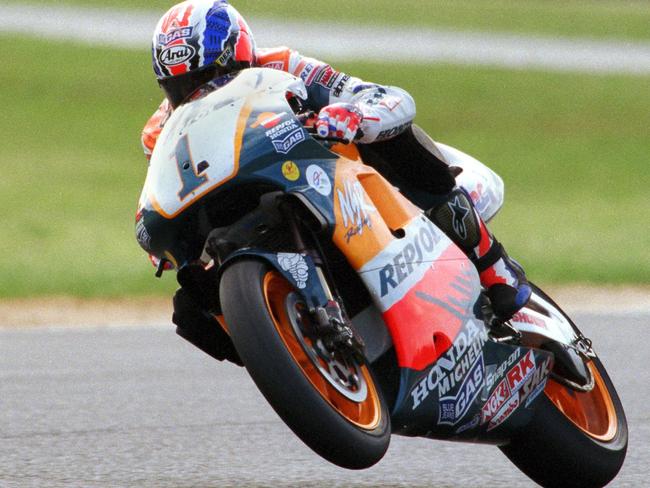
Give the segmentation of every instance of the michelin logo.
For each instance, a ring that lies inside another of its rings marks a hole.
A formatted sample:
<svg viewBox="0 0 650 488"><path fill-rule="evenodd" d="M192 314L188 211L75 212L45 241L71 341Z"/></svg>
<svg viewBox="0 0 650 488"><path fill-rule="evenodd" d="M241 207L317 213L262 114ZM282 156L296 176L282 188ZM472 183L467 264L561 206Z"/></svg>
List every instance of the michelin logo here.
<svg viewBox="0 0 650 488"><path fill-rule="evenodd" d="M482 357L482 349L488 337L484 327L476 324L470 320L464 329L460 332L451 348L432 366L427 375L418 382L410 393L413 403L412 409L415 410L433 391L437 391L441 398L450 398L461 403L471 403L468 398L475 397L473 389L476 380L480 380L479 384L484 381L484 369ZM452 397L448 395L460 382L463 386L459 387L459 393ZM472 385L464 384L469 377L473 377ZM457 398L463 390L467 398ZM465 408L460 408L461 414ZM480 366L476 366L480 361Z"/></svg>

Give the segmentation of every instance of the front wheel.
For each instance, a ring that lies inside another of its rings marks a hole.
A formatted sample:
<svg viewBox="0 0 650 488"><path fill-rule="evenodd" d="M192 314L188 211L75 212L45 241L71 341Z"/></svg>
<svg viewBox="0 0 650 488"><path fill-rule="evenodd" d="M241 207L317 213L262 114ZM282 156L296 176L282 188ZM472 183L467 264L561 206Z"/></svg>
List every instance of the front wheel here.
<svg viewBox="0 0 650 488"><path fill-rule="evenodd" d="M390 439L390 418L384 401L369 368L351 357L324 349L323 343L312 335L305 306L292 286L284 277L261 262L242 259L224 271L220 288L221 306L235 346L252 378L262 393L286 424L312 449L330 462L349 469L363 469L371 466L380 460L387 450Z"/></svg>
<svg viewBox="0 0 650 488"><path fill-rule="evenodd" d="M588 488L605 486L617 475L625 459L628 441L628 429L623 407L613 384L599 359L594 357L585 364L594 378L594 387L588 392L579 392L552 379L548 380L543 396L539 401L533 420L522 432L507 445L500 447L506 456L528 476L542 486L551 487L573 487ZM575 328L570 319L554 304L557 310L563 314ZM538 290L543 297L552 303L550 298Z"/></svg>

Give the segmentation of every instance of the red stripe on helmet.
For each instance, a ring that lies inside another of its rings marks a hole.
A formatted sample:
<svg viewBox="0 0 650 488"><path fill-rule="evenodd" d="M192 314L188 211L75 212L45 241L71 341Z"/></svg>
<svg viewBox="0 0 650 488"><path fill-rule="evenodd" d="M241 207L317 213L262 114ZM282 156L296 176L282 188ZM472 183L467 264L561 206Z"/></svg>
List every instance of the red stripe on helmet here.
<svg viewBox="0 0 650 488"><path fill-rule="evenodd" d="M185 27L189 25L189 20L194 7L194 5L190 2L183 2L170 10L163 21L161 27L161 31L166 34L170 29L174 29L180 27Z"/></svg>
<svg viewBox="0 0 650 488"><path fill-rule="evenodd" d="M235 49L235 60L242 62L252 62L253 53L253 49L251 37L249 33L246 25L240 17L238 21L240 33L239 34Z"/></svg>

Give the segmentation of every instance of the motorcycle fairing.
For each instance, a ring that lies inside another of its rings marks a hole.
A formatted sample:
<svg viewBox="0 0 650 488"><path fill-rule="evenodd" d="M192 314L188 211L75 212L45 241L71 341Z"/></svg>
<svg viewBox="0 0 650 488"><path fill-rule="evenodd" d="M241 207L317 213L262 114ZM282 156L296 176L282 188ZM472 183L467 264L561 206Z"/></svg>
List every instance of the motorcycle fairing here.
<svg viewBox="0 0 650 488"><path fill-rule="evenodd" d="M251 110L245 99L234 99L226 104L214 105L210 95L191 104L181 107L179 117L172 117L163 130L152 156L150 169L145 185L147 196L158 213L168 219L172 219L216 187L222 185L236 175L239 169L239 160L245 123ZM221 121L220 131L215 131L212 125L213 118L202 114L211 110ZM176 164L168 164L172 157Z"/></svg>
<svg viewBox="0 0 650 488"><path fill-rule="evenodd" d="M215 188L222 185L238 173L244 133L253 106L262 98L282 94L282 101L288 91L306 97L305 85L295 78L274 70L251 69L241 72L234 81L203 97L181 106L173 112L162 131L152 155L143 194L164 218L173 218ZM291 111L285 100L284 109Z"/></svg>
<svg viewBox="0 0 650 488"><path fill-rule="evenodd" d="M336 224L333 239L365 283L390 332L401 373L400 388L392 413L396 433L408 435L427 435L441 439L458 438L496 443L503 442L530 420L531 410L543 389L552 364L552 354L494 342L487 339L487 329L482 320L480 282L475 268L463 253L435 225L408 202L372 169L342 158L337 165L334 201ZM513 382L502 384L501 377L510 378ZM506 394L494 399L506 389Z"/></svg>
<svg viewBox="0 0 650 488"><path fill-rule="evenodd" d="M191 226L199 225L194 222L203 202L216 198L223 192L236 189L243 184L263 184L281 191L308 192L310 187L303 177L294 182L283 175L282 165L289 161L302 165L302 160L314 160L333 176L337 156L312 139L296 119L286 98L288 91L299 97L306 96L304 84L300 79L276 70L255 68L243 71L230 83L178 108L166 123L153 153L138 208L137 233L140 244L149 253L168 260L178 267L198 257L201 244L184 242ZM324 196L318 195L313 197L322 207L329 207Z"/></svg>
<svg viewBox="0 0 650 488"><path fill-rule="evenodd" d="M333 203L336 222L333 240L363 280L391 333L395 347L399 366L422 370L431 364L450 346L467 317L476 317L480 283L475 269L467 257L453 244L451 240L372 168L341 158L337 164Z"/></svg>
<svg viewBox="0 0 650 488"><path fill-rule="evenodd" d="M451 347L435 364L423 371L416 371L409 368L402 368L401 388L392 416L396 434L499 444L505 442L519 429L526 425L544 388L553 363L552 354L544 351L498 343L489 340L480 323L468 320Z"/></svg>

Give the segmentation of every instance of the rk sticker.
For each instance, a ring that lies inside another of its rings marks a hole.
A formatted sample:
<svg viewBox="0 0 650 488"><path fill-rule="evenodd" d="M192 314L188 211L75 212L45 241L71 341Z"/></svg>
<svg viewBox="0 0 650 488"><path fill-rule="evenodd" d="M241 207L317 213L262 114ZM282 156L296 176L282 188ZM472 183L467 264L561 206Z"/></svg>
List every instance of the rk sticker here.
<svg viewBox="0 0 650 488"><path fill-rule="evenodd" d="M483 405L481 413L481 424L488 422L488 431L497 427L503 423L521 404L525 397L529 395L529 390L533 390L540 382L542 377L535 365L534 351L530 350L507 372L492 393L487 402ZM508 361L513 358L517 357L514 352Z"/></svg>
<svg viewBox="0 0 650 488"><path fill-rule="evenodd" d="M332 191L332 184L330 179L324 169L317 165L310 165L306 171L306 175L307 181L310 187L323 196L329 196Z"/></svg>
<svg viewBox="0 0 650 488"><path fill-rule="evenodd" d="M282 173L285 178L290 181L297 181L300 176L300 171L297 165L292 161L286 161L282 166Z"/></svg>

